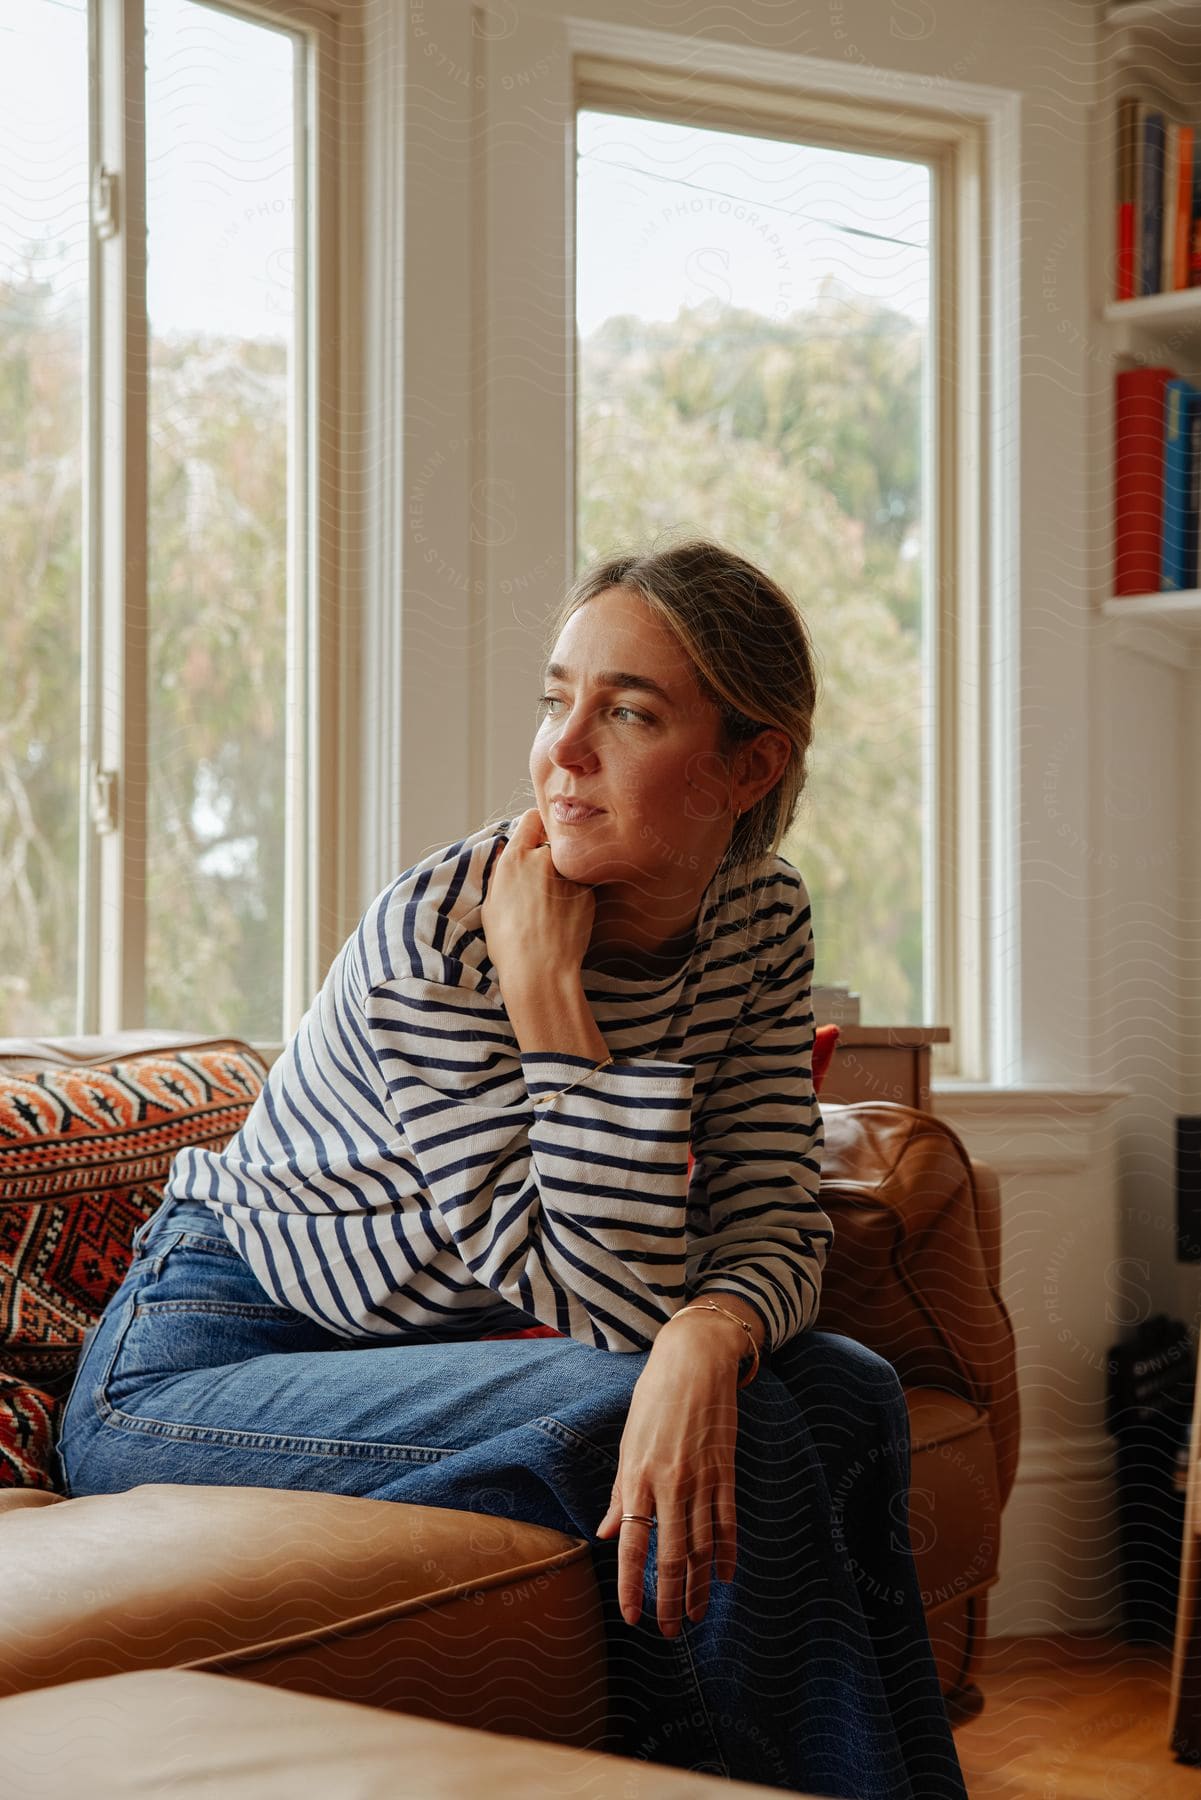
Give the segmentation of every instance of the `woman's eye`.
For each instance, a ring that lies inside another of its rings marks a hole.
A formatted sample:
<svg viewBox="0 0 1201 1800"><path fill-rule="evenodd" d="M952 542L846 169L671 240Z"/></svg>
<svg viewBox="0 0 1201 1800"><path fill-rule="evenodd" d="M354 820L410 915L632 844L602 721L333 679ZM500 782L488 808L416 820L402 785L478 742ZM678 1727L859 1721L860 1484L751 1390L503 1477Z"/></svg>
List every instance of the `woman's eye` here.
<svg viewBox="0 0 1201 1800"><path fill-rule="evenodd" d="M635 709L627 707L618 707L613 709L617 714L624 714L640 722L650 724L654 722L650 716ZM538 702L539 707L548 708L564 704L558 697L543 695Z"/></svg>

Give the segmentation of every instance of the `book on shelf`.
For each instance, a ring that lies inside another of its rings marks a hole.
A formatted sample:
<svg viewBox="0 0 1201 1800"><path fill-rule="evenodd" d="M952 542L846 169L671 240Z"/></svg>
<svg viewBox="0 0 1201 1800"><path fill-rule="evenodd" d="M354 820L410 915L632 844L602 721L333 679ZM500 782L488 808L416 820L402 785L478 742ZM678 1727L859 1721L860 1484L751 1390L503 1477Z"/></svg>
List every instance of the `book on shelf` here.
<svg viewBox="0 0 1201 1800"><path fill-rule="evenodd" d="M1165 365L1121 371L1116 377L1114 488L1115 546L1114 594L1127 596L1158 591L1162 551L1165 415L1164 391L1168 382L1176 377L1176 371Z"/></svg>
<svg viewBox="0 0 1201 1800"><path fill-rule="evenodd" d="M1140 184L1138 196L1140 273L1139 294L1145 296L1159 292L1162 254L1165 117L1162 112L1146 103L1140 103L1138 111L1140 138Z"/></svg>
<svg viewBox="0 0 1201 1800"><path fill-rule="evenodd" d="M1163 514L1159 587L1161 591L1184 591L1197 586L1197 517L1193 505L1194 485L1193 478L1194 426L1201 392L1184 378L1175 378L1165 383Z"/></svg>
<svg viewBox="0 0 1201 1800"><path fill-rule="evenodd" d="M1114 594L1120 596L1194 590L1198 585L1201 555L1201 389L1163 365L1122 371L1116 376L1114 487L1115 541Z"/></svg>
<svg viewBox="0 0 1201 1800"><path fill-rule="evenodd" d="M1116 240L1116 299L1123 300L1134 298L1135 292L1136 146L1137 100L1134 95L1122 95L1118 103L1118 135L1116 197L1117 203Z"/></svg>
<svg viewBox="0 0 1201 1800"><path fill-rule="evenodd" d="M1198 179L1196 127L1192 121L1174 118L1160 101L1135 93L1120 95L1117 108L1115 207L1115 296L1119 301L1201 285L1201 183Z"/></svg>
<svg viewBox="0 0 1201 1800"><path fill-rule="evenodd" d="M1165 116L1164 125L1164 152L1161 206L1162 216L1159 271L1153 292L1169 292L1174 290L1175 215L1179 188L1179 172L1178 165L1180 125Z"/></svg>

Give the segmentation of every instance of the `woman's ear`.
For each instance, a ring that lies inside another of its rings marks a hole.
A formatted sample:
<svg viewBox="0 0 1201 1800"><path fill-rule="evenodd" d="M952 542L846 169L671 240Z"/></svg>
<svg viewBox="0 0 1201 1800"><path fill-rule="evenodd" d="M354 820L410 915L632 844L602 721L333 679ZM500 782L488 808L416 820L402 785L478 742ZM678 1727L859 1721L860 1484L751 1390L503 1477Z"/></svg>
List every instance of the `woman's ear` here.
<svg viewBox="0 0 1201 1800"><path fill-rule="evenodd" d="M739 802L745 811L754 805L777 785L786 768L791 754L792 746L786 734L774 728L767 728L739 752L737 763L737 775L741 788Z"/></svg>

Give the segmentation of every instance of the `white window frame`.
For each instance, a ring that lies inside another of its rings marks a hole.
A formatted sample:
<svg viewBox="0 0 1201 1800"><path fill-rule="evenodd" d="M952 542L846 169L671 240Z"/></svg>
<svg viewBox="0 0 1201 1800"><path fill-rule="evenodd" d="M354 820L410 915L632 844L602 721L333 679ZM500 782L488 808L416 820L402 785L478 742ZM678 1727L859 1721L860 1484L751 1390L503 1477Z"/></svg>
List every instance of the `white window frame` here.
<svg viewBox="0 0 1201 1800"><path fill-rule="evenodd" d="M952 1044L934 1057L938 1081L1012 1081L1018 1040L1014 780L1017 624L1016 566L1017 409L1017 101L1011 92L952 82L931 86L897 73L691 38L683 76L680 40L669 34L575 18L524 22L485 41L480 51L489 143L505 146L486 171L483 204L488 267L480 304L484 345L521 349L542 371L537 387L484 358L486 381L476 403L472 491L505 492L517 528L498 544L483 530L470 566L474 592L488 597L496 623L477 698L472 816L482 820L512 803L512 775L528 758L529 719L511 700L533 681L538 645L533 619L546 616L572 572L574 408L574 127L578 106L598 104L608 64L609 92L627 110L675 108L693 120L736 122L738 130L773 129L801 140L927 159L938 171L935 386L941 468L927 473L939 533L930 545L931 621L936 657L937 816L929 845L927 881L932 903L928 1022L951 1026ZM562 119L562 162L548 169L544 133L529 131L532 70L539 113ZM538 307L558 324L530 327L531 270L536 270ZM516 615L523 632L501 637Z"/></svg>
<svg viewBox="0 0 1201 1800"><path fill-rule="evenodd" d="M92 222L89 275L90 341L85 470L78 1029L85 1034L137 1029L145 1019L147 752L147 360L144 0L90 0ZM288 0L252 0L228 5L202 0L215 9L291 30L303 39L296 84L297 162L308 204L300 210L306 281L297 285L297 343L305 348L290 403L309 423L299 442L307 466L289 454L289 606L285 749L288 846L282 1036L290 1035L341 940L357 899L350 876L355 842L345 686L355 658L354 614L347 602L349 553L346 520L353 516L345 420L356 417L360 375L340 323L360 259L357 144L342 113L362 58L358 35L332 7ZM111 222L101 216L101 172L108 178Z"/></svg>

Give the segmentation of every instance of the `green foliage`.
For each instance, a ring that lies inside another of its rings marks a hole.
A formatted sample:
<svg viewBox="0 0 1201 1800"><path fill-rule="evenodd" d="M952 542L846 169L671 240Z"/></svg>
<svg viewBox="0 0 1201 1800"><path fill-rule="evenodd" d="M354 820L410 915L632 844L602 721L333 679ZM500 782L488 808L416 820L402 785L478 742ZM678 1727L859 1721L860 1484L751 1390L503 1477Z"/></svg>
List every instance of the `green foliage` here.
<svg viewBox="0 0 1201 1800"><path fill-rule="evenodd" d="M80 462L82 425L81 320L78 310L55 306L49 284L29 278L0 286L0 919L0 1033L71 1032L75 1019L80 703L79 669L82 520Z"/></svg>
<svg viewBox="0 0 1201 1800"><path fill-rule="evenodd" d="M283 345L188 337L154 341L151 367L149 535L149 741L147 901L147 1023L274 1038L280 1030L283 949L287 352ZM78 314L58 315L46 287L28 282L0 286L0 729L0 1033L70 1031L74 1020L79 765L83 340Z"/></svg>
<svg viewBox="0 0 1201 1800"><path fill-rule="evenodd" d="M150 396L150 764L147 887L147 1022L273 1038L281 1029L284 911L284 759L286 659L287 351L283 345L187 336L154 344Z"/></svg>
<svg viewBox="0 0 1201 1800"><path fill-rule="evenodd" d="M824 675L808 792L783 852L804 874L813 899L819 981L845 981L862 993L865 1019L914 1023L922 1017L922 732L928 713L921 654L920 447L923 339L912 322L884 309L845 299L782 323L708 302L665 324L611 318L581 346L579 563L670 534L714 536L762 565L791 592L813 635Z"/></svg>
<svg viewBox="0 0 1201 1800"><path fill-rule="evenodd" d="M920 460L922 338L908 319L846 300L783 323L706 304L667 326L612 318L582 346L580 560L673 533L712 534L764 565L792 592L813 633L825 674L808 796L783 852L804 872L814 900L819 978L860 988L867 1018L913 1021L921 1016L922 735L928 712L921 667ZM191 337L155 342L151 374L148 1022L273 1037L279 1028L283 930L287 352L282 345ZM0 284L0 880L0 1033L70 1031L74 1021L79 751L83 341L80 315L57 305L44 283Z"/></svg>

